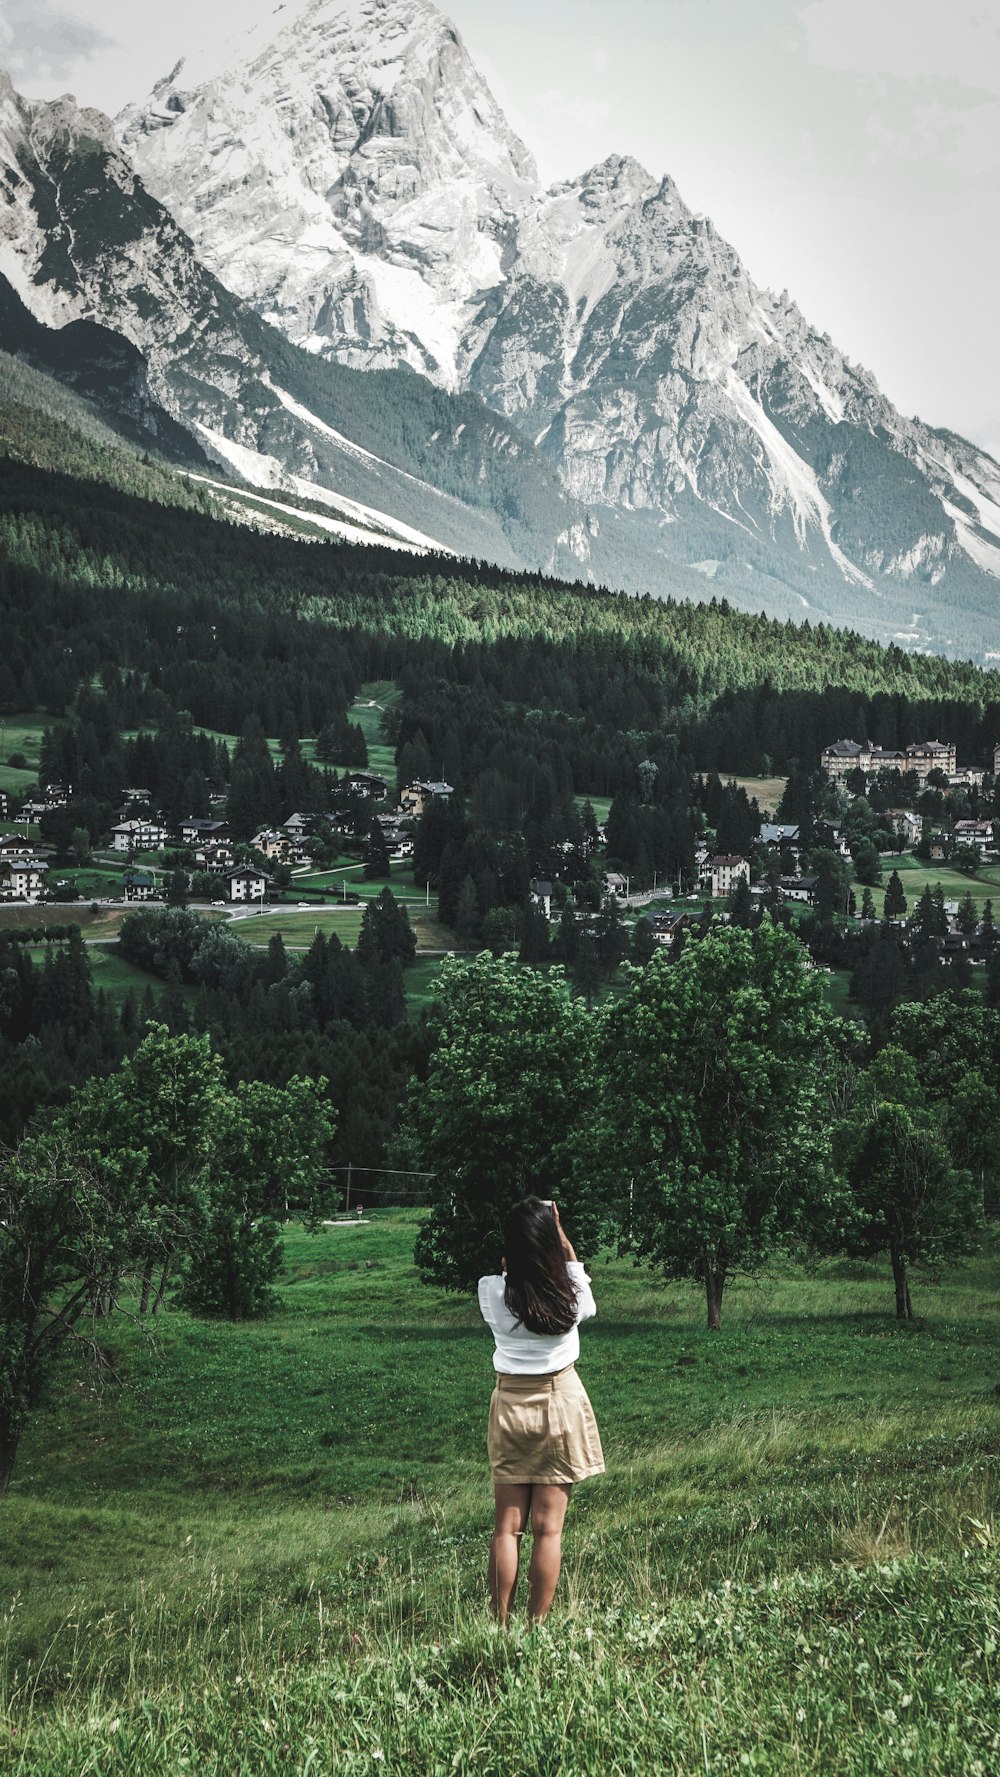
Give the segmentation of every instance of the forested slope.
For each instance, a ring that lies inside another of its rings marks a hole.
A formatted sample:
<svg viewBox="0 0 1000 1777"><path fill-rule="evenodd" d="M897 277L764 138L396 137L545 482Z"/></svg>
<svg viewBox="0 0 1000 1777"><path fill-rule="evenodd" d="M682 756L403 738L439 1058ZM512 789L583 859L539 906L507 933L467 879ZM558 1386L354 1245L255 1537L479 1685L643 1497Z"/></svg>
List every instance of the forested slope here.
<svg viewBox="0 0 1000 1777"><path fill-rule="evenodd" d="M995 672L934 656L918 656L825 626L809 627L734 612L725 605L644 600L447 557L409 558L387 549L299 542L218 519L208 492L97 437L77 440L75 458L53 442L60 422L37 418L35 462L73 461L75 475L6 457L0 482L0 605L6 645L0 671L0 708L25 708L39 701L53 716L65 712L83 675L128 680L137 718L158 689L204 724L232 731L252 711L271 733L289 707L307 734L365 677L402 678L417 726L438 728L449 707L471 732L487 708L492 728L568 745L586 785L585 752L687 754L695 767L745 771L814 759L820 746L842 734L865 735L890 746L946 730L966 760L983 758L1000 733L1000 682ZM18 429L7 404L8 437Z"/></svg>

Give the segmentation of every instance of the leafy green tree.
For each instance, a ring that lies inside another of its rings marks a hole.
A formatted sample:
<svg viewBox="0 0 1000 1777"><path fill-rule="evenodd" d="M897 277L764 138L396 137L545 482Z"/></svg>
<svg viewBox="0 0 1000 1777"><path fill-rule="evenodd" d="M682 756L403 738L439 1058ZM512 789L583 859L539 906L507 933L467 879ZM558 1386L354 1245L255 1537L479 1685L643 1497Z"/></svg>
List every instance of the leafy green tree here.
<svg viewBox="0 0 1000 1777"><path fill-rule="evenodd" d="M984 1219L998 1205L1000 1166L1000 1014L972 990L941 993L924 1002L899 1006L892 1015L891 1034L893 1043L906 1051L918 1069L923 1102L934 1108L954 1162L971 1172L979 1187Z"/></svg>
<svg viewBox="0 0 1000 1777"><path fill-rule="evenodd" d="M507 906L495 906L488 911L483 921L483 942L496 958L505 952L516 950L519 942L517 909Z"/></svg>
<svg viewBox="0 0 1000 1777"><path fill-rule="evenodd" d="M836 1024L825 1005L822 985L798 940L767 923L752 934L732 927L708 933L673 963L659 956L631 979L626 996L604 1009L598 1046L599 1110L586 1144L598 1176L606 1178L618 1203L631 1206L620 1227L627 1246L668 1277L700 1279L706 1291L709 1328L720 1328L724 1285L734 1273L755 1271L779 1250L837 1211L837 1189L830 1158L831 1115L823 1076Z"/></svg>
<svg viewBox="0 0 1000 1777"><path fill-rule="evenodd" d="M187 903L189 888L189 881L187 872L183 870L174 870L168 878L167 887L167 903L172 907L185 908Z"/></svg>
<svg viewBox="0 0 1000 1777"><path fill-rule="evenodd" d="M439 979L440 1030L424 1082L413 1080L405 1103L400 1146L408 1165L432 1173L430 1214L417 1239L416 1257L424 1278L449 1288L469 1289L482 1274L499 1270L504 1220L511 1206L529 1192L557 1200L575 1239L585 1246L594 1236L597 1220L571 1179L567 1156L569 1134L581 1123L592 1096L592 1022L582 1002L571 997L560 969L544 974L519 967L513 958L482 955L470 961L446 958Z"/></svg>
<svg viewBox="0 0 1000 1777"><path fill-rule="evenodd" d="M280 1223L291 1208L314 1222L322 1206L326 1150L333 1135L334 1115L324 1096L327 1082L292 1078L281 1088L261 1082L242 1082L224 1098L215 1127L203 1225L185 1260L180 1298L194 1313L240 1321L264 1315L275 1303L273 1285L281 1266Z"/></svg>
<svg viewBox="0 0 1000 1777"><path fill-rule="evenodd" d="M84 1154L101 1155L124 1149L144 1156L136 1177L134 1214L135 1260L141 1270L139 1313L161 1306L175 1259L190 1249L196 1232L205 1223L215 1136L226 1098L220 1057L211 1053L208 1036L172 1036L163 1024L155 1026L115 1075L89 1081L76 1098L76 1126ZM157 1267L161 1276L155 1293L152 1285Z"/></svg>
<svg viewBox="0 0 1000 1777"><path fill-rule="evenodd" d="M851 1113L838 1130L838 1155L855 1200L857 1219L846 1239L849 1250L871 1254L888 1250L893 1273L897 1319L913 1319L908 1273L913 1266L936 1267L967 1255L976 1245L978 1212L976 1188L969 1172L954 1168L939 1122L928 1105L914 1058L892 1045L876 1056Z"/></svg>
<svg viewBox="0 0 1000 1777"><path fill-rule="evenodd" d="M114 1291L133 1240L135 1204L111 1160L94 1167L82 1153L74 1135L72 1102L68 1112L57 1113L45 1130L29 1135L0 1161L0 1492L9 1485L21 1436L32 1409L40 1403L58 1351L67 1340L82 1343L98 1366L108 1366L102 1344L87 1326Z"/></svg>
<svg viewBox="0 0 1000 1777"><path fill-rule="evenodd" d="M875 905L870 888L866 887L863 893L860 916L862 920L869 921L873 920L877 917L876 912Z"/></svg>
<svg viewBox="0 0 1000 1777"><path fill-rule="evenodd" d="M877 849L871 841L866 839L859 844L854 854L855 875L858 881L864 885L876 886L882 881L882 865Z"/></svg>
<svg viewBox="0 0 1000 1777"><path fill-rule="evenodd" d="M982 860L979 851L975 846L967 844L960 844L955 846L951 853L950 862L955 869L969 876L974 876L978 874Z"/></svg>
<svg viewBox="0 0 1000 1777"><path fill-rule="evenodd" d="M892 919L901 918L907 911L907 900L900 877L898 872L894 870L890 876L885 895L883 911L885 919Z"/></svg>

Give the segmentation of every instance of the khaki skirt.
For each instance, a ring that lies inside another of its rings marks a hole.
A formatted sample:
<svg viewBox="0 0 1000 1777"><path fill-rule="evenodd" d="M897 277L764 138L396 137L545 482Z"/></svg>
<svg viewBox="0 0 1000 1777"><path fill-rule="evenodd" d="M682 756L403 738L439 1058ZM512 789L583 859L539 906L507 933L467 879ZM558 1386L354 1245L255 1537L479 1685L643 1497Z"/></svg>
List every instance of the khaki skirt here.
<svg viewBox="0 0 1000 1777"><path fill-rule="evenodd" d="M590 1400L573 1364L549 1375L498 1375L490 1405L487 1447L495 1484L569 1484L604 1472L605 1466L599 1433Z"/></svg>

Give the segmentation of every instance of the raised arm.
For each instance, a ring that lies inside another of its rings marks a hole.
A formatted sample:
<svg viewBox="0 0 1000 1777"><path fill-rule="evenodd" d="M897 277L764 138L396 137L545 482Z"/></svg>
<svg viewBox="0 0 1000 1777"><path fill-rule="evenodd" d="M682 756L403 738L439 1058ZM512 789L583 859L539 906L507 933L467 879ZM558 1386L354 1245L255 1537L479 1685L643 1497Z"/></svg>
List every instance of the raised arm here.
<svg viewBox="0 0 1000 1777"><path fill-rule="evenodd" d="M576 1253L561 1223L557 1204L553 1200L552 1207L560 1238L564 1257L567 1262L578 1262Z"/></svg>
<svg viewBox="0 0 1000 1777"><path fill-rule="evenodd" d="M578 1305L577 1322L596 1316L596 1307L590 1282L560 1221L557 1205L553 1202L553 1213L556 1219L565 1260L576 1291Z"/></svg>

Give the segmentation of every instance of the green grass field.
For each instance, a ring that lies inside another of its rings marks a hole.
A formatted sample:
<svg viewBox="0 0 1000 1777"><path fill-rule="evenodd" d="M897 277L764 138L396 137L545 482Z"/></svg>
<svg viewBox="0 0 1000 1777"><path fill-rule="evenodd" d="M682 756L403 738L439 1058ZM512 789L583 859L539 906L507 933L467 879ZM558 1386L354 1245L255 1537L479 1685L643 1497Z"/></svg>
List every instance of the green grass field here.
<svg viewBox="0 0 1000 1777"><path fill-rule="evenodd" d="M946 900L960 901L970 892L974 902L980 909L987 899L993 900L996 915L1000 920L1000 864L991 863L971 877L952 869L942 862L925 862L905 853L900 859L882 858L882 884L871 890L877 911L880 916L886 886L893 869L898 870L908 903L907 912L912 912L924 889L928 884L933 890L939 883ZM864 890L862 884L853 883L853 888L860 908Z"/></svg>
<svg viewBox="0 0 1000 1777"><path fill-rule="evenodd" d="M37 782L41 740L44 729L51 724L51 718L36 712L20 712L0 718L0 790L21 794L30 786ZM8 763L12 755L23 754L27 762L27 769L12 766Z"/></svg>
<svg viewBox="0 0 1000 1777"><path fill-rule="evenodd" d="M603 1429L608 1475L578 1488L568 1518L563 1579L554 1612L541 1632L494 1630L483 1603L491 1507L484 1443L491 1346L472 1302L420 1286L411 1261L415 1212L387 1212L365 1226L288 1232L281 1312L256 1326L197 1323L175 1309L160 1319L152 1343L122 1316L100 1333L124 1381L96 1396L72 1355L26 1435L11 1492L1 1504L0 1739L9 1771L46 1777L398 1773L576 1774L829 1773L831 1777L992 1777L1000 1762L997 1696L998 1332L997 1247L939 1286L915 1279L916 1324L896 1326L888 1267L834 1263L730 1287L722 1335L706 1333L697 1291L657 1283L618 1260L593 1264L600 1317L585 1329L581 1369Z"/></svg>
<svg viewBox="0 0 1000 1777"><path fill-rule="evenodd" d="M333 904L305 908L271 909L263 913L240 918L232 922L235 934L250 943L265 945L275 933L280 932L287 947L308 948L316 932L334 933L350 948L356 944L364 908ZM411 925L416 935L418 950L448 950L456 948L454 934L435 919L433 911L427 916L419 905L407 908Z"/></svg>

